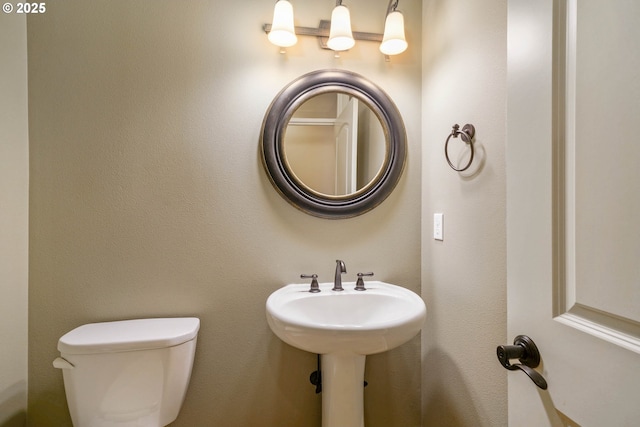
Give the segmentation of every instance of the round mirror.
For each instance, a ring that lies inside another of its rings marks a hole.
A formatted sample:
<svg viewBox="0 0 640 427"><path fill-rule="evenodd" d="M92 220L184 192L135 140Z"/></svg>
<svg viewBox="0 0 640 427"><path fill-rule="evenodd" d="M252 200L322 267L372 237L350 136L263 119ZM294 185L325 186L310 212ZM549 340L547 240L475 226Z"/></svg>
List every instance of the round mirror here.
<svg viewBox="0 0 640 427"><path fill-rule="evenodd" d="M406 135L402 119L394 103L381 89L360 75L342 70L323 70L304 75L286 86L276 97L267 111L263 124L260 143L264 166L274 186L293 205L310 214L326 218L344 218L362 214L378 205L390 194L401 176L406 156Z"/></svg>

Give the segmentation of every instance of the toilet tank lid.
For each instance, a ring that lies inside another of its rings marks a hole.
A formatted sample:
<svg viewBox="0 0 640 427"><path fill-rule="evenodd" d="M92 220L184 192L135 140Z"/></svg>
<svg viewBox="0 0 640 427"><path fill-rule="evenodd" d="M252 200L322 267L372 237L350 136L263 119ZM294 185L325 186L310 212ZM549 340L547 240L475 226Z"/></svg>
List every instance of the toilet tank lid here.
<svg viewBox="0 0 640 427"><path fill-rule="evenodd" d="M153 318L95 323L82 325L67 333L59 339L57 348L63 354L86 354L109 353L172 347L194 339L197 335L200 323L199 318Z"/></svg>

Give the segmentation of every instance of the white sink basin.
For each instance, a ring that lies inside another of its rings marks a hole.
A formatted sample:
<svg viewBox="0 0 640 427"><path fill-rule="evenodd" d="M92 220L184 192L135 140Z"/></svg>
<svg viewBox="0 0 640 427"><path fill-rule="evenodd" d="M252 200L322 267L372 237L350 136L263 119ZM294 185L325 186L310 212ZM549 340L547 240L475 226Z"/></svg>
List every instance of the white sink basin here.
<svg viewBox="0 0 640 427"><path fill-rule="evenodd" d="M368 281L366 285L367 291L354 291L355 283L343 283L344 291L332 291L333 283L320 284L321 293L309 293L309 284L298 284L288 285L275 291L267 300L266 306L268 323L275 334L285 342L297 348L319 354L347 351L362 355L367 355L387 351L408 341L420 331L426 318L426 307L421 297L406 288L378 281Z"/></svg>
<svg viewBox="0 0 640 427"><path fill-rule="evenodd" d="M378 281L365 282L366 291L355 291L355 282L343 283L344 291L332 291L333 283L320 284L321 293L309 293L310 284L294 284L285 286L272 293L266 301L267 320L272 331L283 341L297 348L321 355L322 385L322 427L364 427L363 388L366 355L382 352L396 347L408 341L420 331L426 319L426 307L420 296L405 288Z"/></svg>

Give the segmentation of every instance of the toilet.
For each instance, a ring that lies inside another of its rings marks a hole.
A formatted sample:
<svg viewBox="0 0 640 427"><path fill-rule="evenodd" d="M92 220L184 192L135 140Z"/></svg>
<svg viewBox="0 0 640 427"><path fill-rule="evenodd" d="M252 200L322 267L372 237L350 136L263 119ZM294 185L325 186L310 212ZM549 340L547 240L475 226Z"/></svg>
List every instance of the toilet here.
<svg viewBox="0 0 640 427"><path fill-rule="evenodd" d="M69 409L74 427L163 427L174 421L177 417L185 397L191 374L200 322L198 318L153 318L86 324L67 333L59 339L57 347L61 355L53 361L54 367L62 369L65 391Z"/></svg>

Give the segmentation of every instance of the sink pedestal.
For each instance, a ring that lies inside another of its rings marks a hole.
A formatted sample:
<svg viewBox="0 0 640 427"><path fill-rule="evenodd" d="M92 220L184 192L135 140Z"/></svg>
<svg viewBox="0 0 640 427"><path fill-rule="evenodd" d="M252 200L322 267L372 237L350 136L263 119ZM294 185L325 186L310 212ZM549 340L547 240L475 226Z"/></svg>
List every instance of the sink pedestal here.
<svg viewBox="0 0 640 427"><path fill-rule="evenodd" d="M364 427L364 413L363 409L365 360L366 356L347 352L343 353L333 353L321 355L322 386L322 427Z"/></svg>

